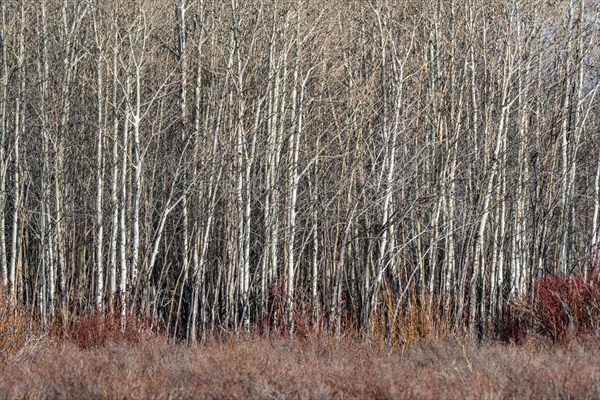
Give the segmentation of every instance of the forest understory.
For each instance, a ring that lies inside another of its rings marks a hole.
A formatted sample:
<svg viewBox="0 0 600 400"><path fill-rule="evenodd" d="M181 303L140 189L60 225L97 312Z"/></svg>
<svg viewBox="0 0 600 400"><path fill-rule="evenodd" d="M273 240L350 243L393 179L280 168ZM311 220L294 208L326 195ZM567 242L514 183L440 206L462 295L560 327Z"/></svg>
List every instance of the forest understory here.
<svg viewBox="0 0 600 400"><path fill-rule="evenodd" d="M200 342L189 343L167 337L164 328L131 312L123 322L120 310L110 314L82 312L56 319L52 325L44 327L34 314L12 307L6 299L0 308L0 398L55 399L105 398L110 399L374 399L566 399L597 399L600 395L600 292L596 283L586 284L580 278L551 276L538 283L537 301L532 304L524 300L506 303L503 318L490 323L495 329L484 338L474 339L466 328L443 331L435 327L433 316L421 313L406 314L394 324L383 320L368 331L351 329L354 324L347 323L343 332L328 331L318 318L298 325L294 333L282 331L275 324L252 327L246 332L227 332L215 326Z"/></svg>
<svg viewBox="0 0 600 400"><path fill-rule="evenodd" d="M144 339L136 343L110 342L98 347L80 347L72 342L58 341L48 337L31 340L15 354L3 357L0 367L0 398L54 399L106 398L111 399L295 399L506 399L594 399L600 397L600 338L596 335L581 338L567 345L557 345L541 339L531 339L520 345L487 342L478 344L457 337L419 342L401 349L350 338L315 337L307 338L262 337L245 334L210 341L195 348L182 344L174 344L163 338Z"/></svg>

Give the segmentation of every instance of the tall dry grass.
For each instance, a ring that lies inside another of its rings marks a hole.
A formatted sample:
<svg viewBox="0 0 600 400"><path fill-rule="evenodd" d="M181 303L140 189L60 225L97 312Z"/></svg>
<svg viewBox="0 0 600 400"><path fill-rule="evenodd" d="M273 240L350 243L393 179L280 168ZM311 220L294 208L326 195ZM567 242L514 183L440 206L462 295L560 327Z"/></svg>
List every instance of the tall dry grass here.
<svg viewBox="0 0 600 400"><path fill-rule="evenodd" d="M600 398L599 337L579 339L568 347L542 342L529 341L520 346L505 345L494 343L479 345L457 339L416 343L404 352L372 347L353 339L322 338L318 340L281 339L250 336L233 337L211 341L196 349L157 338L142 341L137 344L108 344L101 348L82 349L68 342L57 343L49 339L30 343L15 355L5 358L0 375L0 397L40 399L61 398L109 398L113 399L142 398L314 399L333 398L345 399L454 398L470 399L537 398Z"/></svg>
<svg viewBox="0 0 600 400"><path fill-rule="evenodd" d="M147 398L316 399L479 398L600 398L600 334L597 329L600 318L600 290L595 282L585 282L578 277L550 276L536 282L534 302L514 301L507 305L503 318L494 324L496 329L485 342L475 342L457 334L443 308L448 302L418 298L412 290L406 291L410 301L404 302L391 296L384 297L379 311L368 330L345 329L340 336L333 336L326 320L315 319L308 310L297 321L297 334L274 329L277 312L263 323L267 328L252 334L233 334L215 335L202 344L190 346L168 340L146 321L128 313L123 322L118 314L106 315L74 310L59 315L45 331L25 309L13 308L0 296L0 398L24 398L31 399L76 398L143 399Z"/></svg>

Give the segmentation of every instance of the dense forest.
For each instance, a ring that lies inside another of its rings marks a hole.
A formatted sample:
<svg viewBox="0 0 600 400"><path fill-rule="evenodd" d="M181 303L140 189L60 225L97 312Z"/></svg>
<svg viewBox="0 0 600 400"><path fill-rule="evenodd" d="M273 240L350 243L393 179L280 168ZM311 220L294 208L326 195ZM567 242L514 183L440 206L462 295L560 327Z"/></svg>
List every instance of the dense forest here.
<svg viewBox="0 0 600 400"><path fill-rule="evenodd" d="M486 335L511 301L534 301L536 282L546 276L573 276L592 283L599 263L600 162L599 67L600 4L595 0L332 0L63 0L0 0L0 263L3 294L13 308L25 309L40 327L84 311L123 316L134 314L165 330L168 335L194 342L216 331L274 330L375 331L392 338L408 330L414 335L466 329L472 335Z"/></svg>

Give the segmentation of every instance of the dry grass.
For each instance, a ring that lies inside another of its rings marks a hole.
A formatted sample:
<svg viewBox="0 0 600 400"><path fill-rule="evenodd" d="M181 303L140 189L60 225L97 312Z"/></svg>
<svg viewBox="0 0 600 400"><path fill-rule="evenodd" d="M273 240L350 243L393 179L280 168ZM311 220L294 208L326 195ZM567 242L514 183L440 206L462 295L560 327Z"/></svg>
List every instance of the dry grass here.
<svg viewBox="0 0 600 400"><path fill-rule="evenodd" d="M351 333L337 339L305 322L294 337L271 330L257 330L257 334L230 334L215 338L196 348L167 341L159 329L133 314L128 314L123 322L119 316L72 311L65 317L57 318L48 330L39 329L26 311L7 306L0 296L0 398L54 399L89 398L132 399L160 398L237 399L398 399L411 398L428 399L581 398L598 399L600 395L600 336L597 330L600 291L593 291L582 284L564 285L551 282L547 294L533 304L511 309L507 315L526 329L516 336L498 334L495 340L480 344L452 335L443 316L437 308L404 309L388 303L381 319L375 319L373 332L354 337ZM573 326L572 334L566 335L567 322ZM497 339L513 340L510 345Z"/></svg>
<svg viewBox="0 0 600 400"><path fill-rule="evenodd" d="M600 398L600 337L584 338L565 346L530 341L520 346L496 344L474 345L457 339L416 344L403 353L370 347L362 341L327 338L304 340L295 339L247 337L231 337L226 340L214 341L196 349L155 338L137 343L107 344L103 347L83 349L73 344L46 339L28 342L19 352L2 360L0 376L0 398L29 398L34 399L57 398L229 398L233 399L328 398L474 398L479 399L524 398Z"/></svg>

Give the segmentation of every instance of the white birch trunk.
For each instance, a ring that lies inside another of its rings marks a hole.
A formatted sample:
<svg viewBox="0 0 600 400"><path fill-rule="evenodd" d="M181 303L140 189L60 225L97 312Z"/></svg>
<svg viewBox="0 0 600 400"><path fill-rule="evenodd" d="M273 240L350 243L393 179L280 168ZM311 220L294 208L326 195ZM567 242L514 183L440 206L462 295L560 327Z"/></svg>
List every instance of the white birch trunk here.
<svg viewBox="0 0 600 400"><path fill-rule="evenodd" d="M119 124L117 98L118 64L118 37L116 27L113 25L114 32L112 60L112 116L113 120L112 137L113 144L112 149L111 195L112 217L110 244L110 262L109 260L110 275L109 294L108 299L110 310L113 311L115 296L117 292L117 268L118 264L117 259L118 249L119 215L118 182L119 178L119 144L118 140L119 136Z"/></svg>
<svg viewBox="0 0 600 400"><path fill-rule="evenodd" d="M185 14L187 9L186 0L181 0L176 8L176 28L177 34L180 77L181 81L179 101L180 110L181 138L181 143L187 143L188 139L187 92L187 60L186 47L187 37L186 18ZM190 246L189 229L189 215L187 194L184 188L181 210L183 218L183 228L182 237L183 243L182 266L184 277L183 286L187 284L189 269L189 250ZM187 177L186 171L183 171L182 181L185 186ZM187 164L184 157L183 164L183 168L187 168ZM153 260L155 257L153 252Z"/></svg>
<svg viewBox="0 0 600 400"><path fill-rule="evenodd" d="M593 260L592 268L598 268L600 261L600 251L598 245L598 235L600 207L600 152L598 152L598 158L594 183L594 203L592 223L592 234L590 247L592 255L592 262ZM587 268L585 271L587 272Z"/></svg>
<svg viewBox="0 0 600 400"><path fill-rule="evenodd" d="M575 0L570 0L568 11L567 47L565 53L564 83L562 95L564 96L561 108L562 112L561 131L560 158L560 175L561 185L560 202L562 209L562 223L560 229L560 245L558 263L558 268L559 272L566 274L569 266L570 249L568 245L569 241L569 223L568 218L571 200L569 196L570 189L569 174L569 115L571 111L571 88L572 80L571 76L572 54L572 40L571 36L573 31L574 11Z"/></svg>
<svg viewBox="0 0 600 400"><path fill-rule="evenodd" d="M41 91L41 113L42 127L41 131L42 137L42 162L41 193L40 230L41 252L41 259L40 268L42 277L45 276L45 271L53 261L52 254L50 250L51 245L49 236L48 221L50 207L48 195L50 166L49 138L47 109L48 97L49 68L48 61L47 28L46 5L46 0L40 0L41 16L41 30L40 34L41 50L41 64L40 68ZM11 270L11 276L14 278L15 271ZM10 298L14 298L14 288ZM61 290L65 289L61 287Z"/></svg>
<svg viewBox="0 0 600 400"><path fill-rule="evenodd" d="M127 235L128 231L126 221L128 197L127 182L129 159L129 125L131 110L130 104L126 100L125 108L125 112L121 146L121 180L120 184L121 196L119 207L119 214L120 240L119 247L120 269L120 276L119 289L122 325L124 324L126 315L128 286L130 281L129 278L127 258ZM130 95L131 87L130 77L127 74L125 87L126 97Z"/></svg>
<svg viewBox="0 0 600 400"><path fill-rule="evenodd" d="M135 83L134 88L135 95L133 112L131 116L132 132L133 166L132 189L131 231L131 239L130 243L131 247L130 274L132 283L137 285L138 277L139 249L140 247L140 223L139 219L140 213L141 183L142 158L141 154L140 143L141 107L141 64L136 62L134 74ZM136 291L141 288L132 288Z"/></svg>
<svg viewBox="0 0 600 400"><path fill-rule="evenodd" d="M477 292L483 260L483 250L485 246L485 232L490 212L490 203L494 191L493 189L497 172L499 168L499 158L504 138L506 123L512 102L508 102L509 81L512 73L510 48L508 44L506 46L504 66L502 83L501 112L499 119L499 124L495 138L495 143L490 162L490 169L485 186L485 190L483 193L482 212L477 229L473 254L473 271L470 283L470 295L469 328L471 336L475 337L476 331L478 327L477 318Z"/></svg>
<svg viewBox="0 0 600 400"><path fill-rule="evenodd" d="M286 321L289 331L293 332L294 326L294 293L295 271L295 257L294 253L295 249L296 219L296 208L298 177L298 166L300 131L301 112L298 99L299 85L300 42L299 37L299 32L297 32L296 43L296 54L294 62L293 79L292 77L293 86L291 98L291 133L288 140L288 164L289 162L286 191L289 198L287 209L287 251L285 284L286 296ZM300 29L297 25L296 29Z"/></svg>
<svg viewBox="0 0 600 400"><path fill-rule="evenodd" d="M103 149L104 133L103 92L104 79L103 74L103 54L104 50L101 45L96 18L94 14L94 29L97 48L96 70L97 78L97 116L96 157L96 245L95 251L96 267L96 292L95 296L96 310L103 311L104 285L103 240L103 234L104 230L103 223L103 197L104 175Z"/></svg>
<svg viewBox="0 0 600 400"><path fill-rule="evenodd" d="M0 1L0 40L2 65L0 65L0 264L2 276L2 285L5 290L10 292L10 300L12 303L12 292L14 284L14 280L9 279L10 272L7 263L7 254L5 224L6 224L5 214L6 200L6 167L8 163L6 156L5 148L7 139L7 123L6 119L7 103L8 78L8 64L6 43L7 39L6 22L6 6L4 1Z"/></svg>

